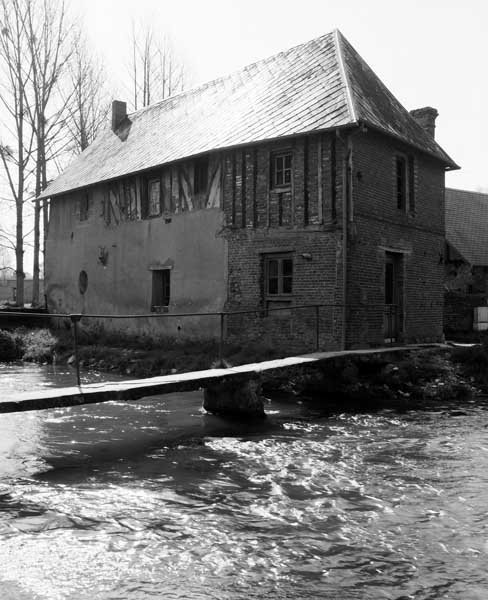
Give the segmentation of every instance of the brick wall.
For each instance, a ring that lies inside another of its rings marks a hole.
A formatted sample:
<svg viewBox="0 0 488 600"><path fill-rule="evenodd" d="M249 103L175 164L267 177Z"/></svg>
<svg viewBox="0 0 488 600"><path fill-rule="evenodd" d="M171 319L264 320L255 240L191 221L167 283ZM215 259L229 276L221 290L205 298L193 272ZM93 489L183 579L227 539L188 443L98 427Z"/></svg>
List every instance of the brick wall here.
<svg viewBox="0 0 488 600"><path fill-rule="evenodd" d="M383 336L381 311L374 311L373 306L383 304L385 296L385 252L391 252L398 256L401 267L400 321L401 338L408 342L440 340L442 336L444 221L444 172L441 165L420 153L416 153L394 140L370 132L353 137L353 187L354 221L350 226L348 273L348 302L370 306L368 318L366 307L362 316L352 321L348 330L348 345L363 345L367 343L381 343ZM397 153L408 153L414 160L415 185L414 189L415 207L413 211L403 210L397 207L394 158Z"/></svg>
<svg viewBox="0 0 488 600"><path fill-rule="evenodd" d="M321 134L229 152L224 155L223 184L223 206L226 224L222 234L228 240L228 293L227 310L265 308L264 258L273 253L292 253L294 264L292 306L315 303L328 304L319 314L320 347L338 347L341 343L342 319L342 180L345 173L343 166L347 151L345 134L338 138L333 134ZM348 220L347 327L346 339L348 347L384 344L385 257L388 252L398 257L400 297L399 319L402 341L438 341L442 336L444 213L444 172L441 165L402 144L373 132L357 133L352 136L353 156L350 182L352 201ZM309 350L315 346L315 314L313 310L290 310L283 313L263 313L229 318L228 333L243 338L260 338L272 343L286 343L290 349ZM395 158L397 153L406 154L413 163L414 205L411 210L398 210L396 197ZM289 150L293 151L293 179L289 189L272 190L270 172L273 153Z"/></svg>
<svg viewBox="0 0 488 600"><path fill-rule="evenodd" d="M332 305L343 304L337 282L341 280L341 232L337 222L337 199L341 197L341 182L332 174L334 135L318 135L263 145L253 148L228 152L224 159L223 204L226 226L222 233L228 241L228 299L225 310L265 309L268 305L264 300L264 261L267 256L278 253L291 253L294 264L292 304L281 304L283 311L264 311L258 314L235 316L228 319L228 336L251 339L258 338L272 344L283 344L296 351L312 350L316 347L316 309L293 309L293 306L315 303L329 305L318 310L320 347L340 347L342 309ZM293 173L292 182L288 189L272 189L270 168L271 158L275 152L293 151Z"/></svg>

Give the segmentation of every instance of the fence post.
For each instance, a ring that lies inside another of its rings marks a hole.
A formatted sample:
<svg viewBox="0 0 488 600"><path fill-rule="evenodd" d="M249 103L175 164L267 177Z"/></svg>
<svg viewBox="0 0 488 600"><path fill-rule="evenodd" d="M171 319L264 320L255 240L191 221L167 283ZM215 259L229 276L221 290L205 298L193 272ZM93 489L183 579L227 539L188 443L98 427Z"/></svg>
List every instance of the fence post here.
<svg viewBox="0 0 488 600"><path fill-rule="evenodd" d="M318 353L319 349L319 311L320 307L319 305L315 305L315 349Z"/></svg>
<svg viewBox="0 0 488 600"><path fill-rule="evenodd" d="M219 366L223 368L223 356L224 334L224 321L225 313L221 312L220 315L220 328L219 349Z"/></svg>
<svg viewBox="0 0 488 600"><path fill-rule="evenodd" d="M75 362L77 382L78 387L81 387L80 372L79 360L78 347L78 323L81 319L82 315L80 314L69 314L73 327L74 348L75 358Z"/></svg>

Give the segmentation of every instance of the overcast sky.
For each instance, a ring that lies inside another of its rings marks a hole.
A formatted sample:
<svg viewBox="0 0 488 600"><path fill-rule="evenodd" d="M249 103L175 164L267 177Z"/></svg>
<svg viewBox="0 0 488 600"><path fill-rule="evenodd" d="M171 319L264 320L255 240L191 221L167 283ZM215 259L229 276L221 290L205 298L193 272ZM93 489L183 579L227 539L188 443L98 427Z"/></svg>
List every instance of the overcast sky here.
<svg viewBox="0 0 488 600"><path fill-rule="evenodd" d="M485 150L488 130L485 113L488 102L488 0L410 0L406 3L390 0L179 0L65 0L70 13L83 23L91 47L105 64L110 95L129 101L128 62L132 21L149 20L156 30L168 32L186 63L194 84L202 83L233 71L250 63L339 28L353 46L399 100L408 110L429 105L439 110L436 134L437 140L462 169L446 174L446 184L451 187L488 192L488 154ZM26 264L31 265L31 252L27 248ZM10 217L5 213L2 217L6 223Z"/></svg>
<svg viewBox="0 0 488 600"><path fill-rule="evenodd" d="M72 10L84 19L91 45L105 62L110 85L118 96L124 95L125 58L129 49L129 35L132 19L149 19L155 27L170 32L175 44L187 63L195 84L221 76L249 63L339 28L353 46L399 100L408 110L429 105L439 110L436 135L438 141L463 169L447 174L447 186L488 192L488 154L483 143L488 137L488 127L485 113L488 96L488 81L486 63L488 56L488 0L410 0L406 3L382 0L250 0L235 2L231 0L172 1L160 0L67 0Z"/></svg>

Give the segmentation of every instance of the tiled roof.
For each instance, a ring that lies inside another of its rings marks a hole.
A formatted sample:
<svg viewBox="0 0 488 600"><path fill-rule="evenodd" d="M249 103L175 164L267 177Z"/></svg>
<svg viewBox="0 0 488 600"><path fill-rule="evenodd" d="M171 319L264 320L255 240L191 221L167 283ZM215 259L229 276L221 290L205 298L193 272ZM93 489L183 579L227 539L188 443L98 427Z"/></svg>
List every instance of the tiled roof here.
<svg viewBox="0 0 488 600"><path fill-rule="evenodd" d="M445 193L446 215L446 239L459 253L469 263L474 266L488 266L488 194L446 188Z"/></svg>
<svg viewBox="0 0 488 600"><path fill-rule="evenodd" d="M283 137L354 125L360 122L399 138L437 158L450 168L456 168L455 164L390 93L338 30L250 65L235 73L169 98L129 115L130 128L120 137L107 127L87 149L73 161L63 173L47 187L42 196L52 196L188 157L215 150Z"/></svg>

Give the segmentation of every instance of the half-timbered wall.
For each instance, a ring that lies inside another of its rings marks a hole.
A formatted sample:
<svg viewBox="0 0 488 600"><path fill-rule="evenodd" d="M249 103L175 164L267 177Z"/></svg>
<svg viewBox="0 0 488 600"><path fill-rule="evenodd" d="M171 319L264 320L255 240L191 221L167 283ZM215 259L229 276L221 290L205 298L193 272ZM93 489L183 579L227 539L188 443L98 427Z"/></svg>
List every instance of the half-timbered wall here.
<svg viewBox="0 0 488 600"><path fill-rule="evenodd" d="M144 314L168 312L208 312L220 310L226 301L226 240L216 234L223 228L221 173L221 157L217 154L207 158L183 162L75 192L52 202L46 265L47 292L50 308L59 312L77 312L103 314ZM106 326L153 333L163 333L179 337L215 335L219 325L218 318L180 319L159 317L116 322L102 321ZM79 281L81 271L87 275L86 291L80 292ZM164 281L165 293L155 293L154 286L156 281ZM154 298L164 298L163 306L154 306ZM165 271L165 277L155 277L155 271Z"/></svg>
<svg viewBox="0 0 488 600"><path fill-rule="evenodd" d="M335 134L317 134L227 152L224 159L223 194L226 229L223 234L228 242L228 288L226 309L231 310L245 310L260 307L262 312L228 318L229 334L267 340L271 345L285 343L289 348L301 351L313 349L315 330L315 309L295 309L296 306L315 303L327 305L320 308L320 341L323 346L339 347L341 339L342 248L341 213L342 180L339 176L342 172L343 149L337 146ZM292 264L292 293L268 295L267 282L267 266L274 257L282 265L284 260ZM285 168L285 161L280 158L288 156L291 173L286 177L275 177L276 159L280 159L280 169Z"/></svg>

